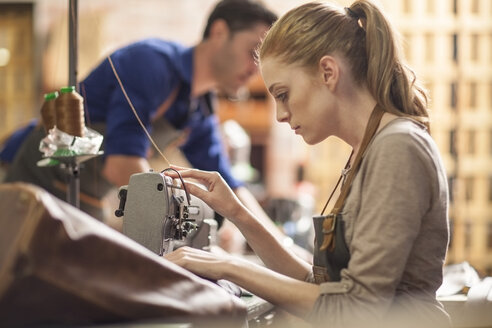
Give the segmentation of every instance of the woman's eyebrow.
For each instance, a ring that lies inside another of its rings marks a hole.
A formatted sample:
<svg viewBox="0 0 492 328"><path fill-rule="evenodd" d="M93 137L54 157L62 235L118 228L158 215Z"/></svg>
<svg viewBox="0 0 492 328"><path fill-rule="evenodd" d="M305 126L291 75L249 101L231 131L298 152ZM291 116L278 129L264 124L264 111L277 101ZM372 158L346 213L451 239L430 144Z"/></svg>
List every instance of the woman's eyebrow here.
<svg viewBox="0 0 492 328"><path fill-rule="evenodd" d="M273 83L268 89L270 93L274 93L273 92L278 83Z"/></svg>

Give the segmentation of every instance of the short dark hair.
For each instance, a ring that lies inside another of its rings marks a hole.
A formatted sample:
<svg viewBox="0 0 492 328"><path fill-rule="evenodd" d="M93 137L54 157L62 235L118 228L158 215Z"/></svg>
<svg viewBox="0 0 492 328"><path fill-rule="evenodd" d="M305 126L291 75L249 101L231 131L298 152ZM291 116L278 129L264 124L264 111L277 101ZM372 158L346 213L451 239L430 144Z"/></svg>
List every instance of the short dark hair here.
<svg viewBox="0 0 492 328"><path fill-rule="evenodd" d="M258 1L250 0L221 0L214 8L209 17L204 31L203 38L206 39L209 35L211 26L216 20L221 19L225 20L231 32L233 33L237 31L248 29L259 23L263 23L270 27L277 19L277 16Z"/></svg>

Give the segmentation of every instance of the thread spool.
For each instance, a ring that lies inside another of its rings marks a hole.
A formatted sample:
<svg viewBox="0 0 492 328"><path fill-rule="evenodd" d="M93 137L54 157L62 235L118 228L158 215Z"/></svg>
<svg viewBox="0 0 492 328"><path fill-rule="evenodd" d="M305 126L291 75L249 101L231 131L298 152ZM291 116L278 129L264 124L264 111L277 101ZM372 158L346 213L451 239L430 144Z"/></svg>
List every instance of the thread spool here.
<svg viewBox="0 0 492 328"><path fill-rule="evenodd" d="M57 91L53 92L44 94L44 102L41 108L41 112L42 122L46 133L56 125L56 106L55 101L58 96L58 92Z"/></svg>
<svg viewBox="0 0 492 328"><path fill-rule="evenodd" d="M60 88L60 94L56 100L56 124L58 129L68 134L75 136L83 137L85 125L84 117L83 100L82 96L76 92L74 86Z"/></svg>

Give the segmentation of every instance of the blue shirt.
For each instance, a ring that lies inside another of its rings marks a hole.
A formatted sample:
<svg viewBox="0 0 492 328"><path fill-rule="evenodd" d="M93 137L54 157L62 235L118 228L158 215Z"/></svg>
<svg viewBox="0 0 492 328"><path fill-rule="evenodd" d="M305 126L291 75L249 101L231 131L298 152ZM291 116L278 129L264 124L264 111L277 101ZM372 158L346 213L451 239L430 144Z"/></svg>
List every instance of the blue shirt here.
<svg viewBox="0 0 492 328"><path fill-rule="evenodd" d="M229 161L222 147L217 116L213 113L211 101L213 95L209 93L194 99L191 98L191 90L194 48L185 47L177 43L156 39L147 39L129 45L114 52L111 56L112 61L126 91L142 122L150 132L152 127L152 119L158 108L177 87L179 91L175 100L164 115L171 125L180 130L186 129L189 133L188 139L180 148L192 166L204 170L218 171L233 189L242 184L232 177ZM89 125L100 122L105 123L104 150L106 155L131 155L145 158L150 145L148 138L139 124L114 75L108 59L104 59L87 77L80 85L80 93L84 96Z"/></svg>
<svg viewBox="0 0 492 328"><path fill-rule="evenodd" d="M37 120L35 119L30 121L27 125L21 128L16 131L8 138L0 152L0 161L7 163L13 162L15 155L17 151L21 146L24 140L30 132L34 129L37 124Z"/></svg>

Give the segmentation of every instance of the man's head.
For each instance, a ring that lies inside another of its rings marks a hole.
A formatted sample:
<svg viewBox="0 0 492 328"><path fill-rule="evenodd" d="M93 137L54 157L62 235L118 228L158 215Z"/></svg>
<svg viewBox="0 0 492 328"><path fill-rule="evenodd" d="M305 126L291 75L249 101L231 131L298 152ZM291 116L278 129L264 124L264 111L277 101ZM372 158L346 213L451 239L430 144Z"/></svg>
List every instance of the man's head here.
<svg viewBox="0 0 492 328"><path fill-rule="evenodd" d="M214 22L218 20L225 20L230 32L233 33L243 30L247 30L252 28L259 23L268 26L272 25L276 21L277 16L260 3L258 1L248 0L221 0L215 7L209 16L203 35L203 39L207 39L209 37L211 28Z"/></svg>
<svg viewBox="0 0 492 328"><path fill-rule="evenodd" d="M276 15L258 2L251 0L222 0L215 7L209 17L204 33L204 41L209 41L214 44L214 55L211 60L211 64L212 73L220 89L228 94L233 95L241 86L245 85L250 77L255 73L257 68L254 58L255 50L263 36L276 19Z"/></svg>

